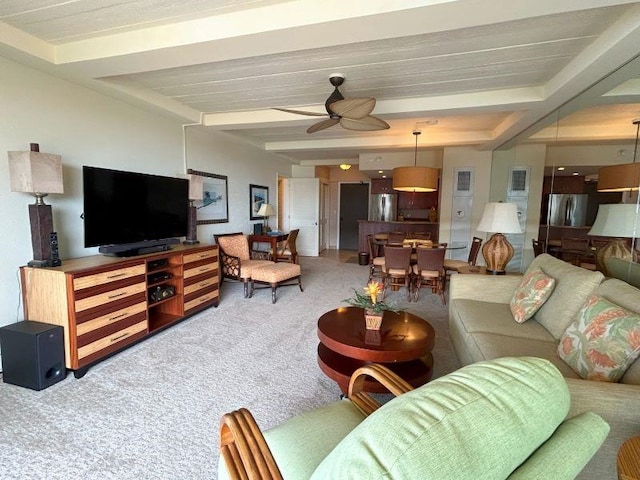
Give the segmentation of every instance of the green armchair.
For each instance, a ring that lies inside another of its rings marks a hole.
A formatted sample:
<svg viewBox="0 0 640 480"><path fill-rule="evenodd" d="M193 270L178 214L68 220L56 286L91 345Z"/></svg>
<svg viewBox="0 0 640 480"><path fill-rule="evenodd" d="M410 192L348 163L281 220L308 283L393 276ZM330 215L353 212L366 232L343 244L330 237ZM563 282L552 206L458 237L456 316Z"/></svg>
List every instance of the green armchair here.
<svg viewBox="0 0 640 480"><path fill-rule="evenodd" d="M221 421L221 451L219 478L276 479L423 479L454 480L551 478L558 480L575 478L604 441L609 431L609 425L590 411L566 420L569 409L569 391L560 372L547 360L530 357L502 358L470 365L414 390L409 385L387 369L378 365L369 365L355 372L350 383L349 398L297 416L262 434L250 413L243 409L224 415ZM372 376L398 396L382 406L362 390L365 376Z"/></svg>

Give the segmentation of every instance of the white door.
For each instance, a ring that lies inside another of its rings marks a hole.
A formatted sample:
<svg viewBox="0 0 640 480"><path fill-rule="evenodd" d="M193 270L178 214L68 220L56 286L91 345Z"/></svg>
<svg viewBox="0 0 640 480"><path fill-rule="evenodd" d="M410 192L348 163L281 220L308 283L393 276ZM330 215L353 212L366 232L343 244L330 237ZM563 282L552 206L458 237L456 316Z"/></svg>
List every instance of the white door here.
<svg viewBox="0 0 640 480"><path fill-rule="evenodd" d="M289 190L289 230L299 229L299 232L296 243L298 254L302 256L318 256L320 240L319 231L320 193L320 184L319 179L315 178L288 178Z"/></svg>

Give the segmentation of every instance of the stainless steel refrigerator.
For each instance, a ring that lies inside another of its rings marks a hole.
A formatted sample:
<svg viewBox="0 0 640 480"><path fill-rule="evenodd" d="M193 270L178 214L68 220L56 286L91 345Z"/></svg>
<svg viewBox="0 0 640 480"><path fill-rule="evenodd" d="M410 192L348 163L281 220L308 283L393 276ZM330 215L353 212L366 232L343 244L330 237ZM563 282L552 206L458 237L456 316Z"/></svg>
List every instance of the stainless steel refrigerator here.
<svg viewBox="0 0 640 480"><path fill-rule="evenodd" d="M369 209L369 221L396 221L398 194L373 194L370 196Z"/></svg>
<svg viewBox="0 0 640 480"><path fill-rule="evenodd" d="M548 224L555 226L585 226L587 214L588 194L549 194L548 205Z"/></svg>

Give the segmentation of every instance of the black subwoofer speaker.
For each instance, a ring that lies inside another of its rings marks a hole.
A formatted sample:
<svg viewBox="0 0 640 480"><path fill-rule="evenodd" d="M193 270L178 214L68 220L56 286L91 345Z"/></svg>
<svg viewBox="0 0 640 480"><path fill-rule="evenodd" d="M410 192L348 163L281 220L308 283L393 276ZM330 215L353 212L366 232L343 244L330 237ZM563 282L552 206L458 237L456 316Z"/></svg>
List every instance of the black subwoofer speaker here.
<svg viewBox="0 0 640 480"><path fill-rule="evenodd" d="M3 378L4 382L36 390L41 390L65 378L66 374L63 337L63 327L34 321L23 321L0 328L0 344L2 360Z"/></svg>

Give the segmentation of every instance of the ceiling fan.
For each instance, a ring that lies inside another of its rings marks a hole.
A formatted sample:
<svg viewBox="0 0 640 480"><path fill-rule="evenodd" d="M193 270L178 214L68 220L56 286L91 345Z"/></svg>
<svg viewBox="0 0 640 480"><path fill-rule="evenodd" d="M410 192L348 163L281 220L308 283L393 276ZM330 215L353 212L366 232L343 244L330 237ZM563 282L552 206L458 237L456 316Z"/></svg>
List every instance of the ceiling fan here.
<svg viewBox="0 0 640 480"><path fill-rule="evenodd" d="M329 118L316 123L307 129L307 133L314 133L333 126L339 123L344 128L348 130L361 131L371 131L389 129L390 127L386 122L377 117L370 115L375 106L376 99L372 97L349 98L345 99L337 87L342 85L345 79L344 75L335 73L330 75L329 82L334 86L334 90L324 103L328 114L281 108L274 108L284 112L310 116L321 116Z"/></svg>

